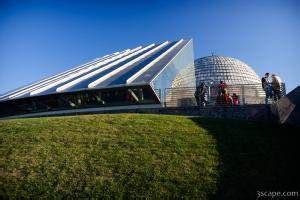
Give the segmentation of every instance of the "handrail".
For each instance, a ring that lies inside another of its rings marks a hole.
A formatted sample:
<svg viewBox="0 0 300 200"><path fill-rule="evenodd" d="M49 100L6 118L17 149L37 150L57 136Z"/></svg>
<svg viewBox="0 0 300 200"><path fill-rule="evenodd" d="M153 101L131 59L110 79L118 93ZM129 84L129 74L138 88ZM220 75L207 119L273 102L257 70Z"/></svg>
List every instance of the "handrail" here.
<svg viewBox="0 0 300 200"><path fill-rule="evenodd" d="M200 97L195 96L196 87L178 87L164 88L162 92L163 92L161 101L166 107L189 106L196 106L200 104L196 102L201 98L205 101L205 106L213 106L223 104L220 100L221 99L218 85L214 84L216 85L206 86L206 93ZM226 93L226 98L232 99L233 94L237 95L239 105L250 104L265 104L265 92L263 89L261 84L257 83L258 84L240 84L238 85L228 84L226 88L228 95ZM282 83L280 90L280 96L285 96L286 92L284 83ZM271 96L268 102L271 103L275 101ZM229 105L233 105L232 101ZM236 101L236 97L234 96L234 97Z"/></svg>

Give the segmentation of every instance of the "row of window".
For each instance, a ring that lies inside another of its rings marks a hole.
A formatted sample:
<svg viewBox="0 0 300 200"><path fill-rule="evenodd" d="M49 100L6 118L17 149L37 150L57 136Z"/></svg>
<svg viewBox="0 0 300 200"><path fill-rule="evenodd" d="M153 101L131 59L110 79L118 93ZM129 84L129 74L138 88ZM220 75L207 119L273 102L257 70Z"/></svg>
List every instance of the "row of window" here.
<svg viewBox="0 0 300 200"><path fill-rule="evenodd" d="M140 105L138 104L152 104L159 103L159 101L155 95L150 87L136 87L134 88L118 88L107 90L89 90L81 91L73 93L62 93L42 96L19 99L2 102L0 102L0 115L1 117L13 115L18 115L32 113L52 111L75 109L104 107L115 106Z"/></svg>

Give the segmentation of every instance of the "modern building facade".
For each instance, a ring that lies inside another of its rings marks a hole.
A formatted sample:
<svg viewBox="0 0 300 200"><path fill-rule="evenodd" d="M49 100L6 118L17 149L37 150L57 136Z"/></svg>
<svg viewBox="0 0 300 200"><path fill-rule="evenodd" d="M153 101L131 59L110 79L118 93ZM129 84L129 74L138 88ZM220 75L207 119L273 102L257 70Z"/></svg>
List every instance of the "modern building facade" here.
<svg viewBox="0 0 300 200"><path fill-rule="evenodd" d="M21 88L7 93L0 96L0 116L23 115L28 115L36 113L48 113L77 111L87 109L92 110L103 109L126 108L134 106L146 107L153 106L161 106L164 95L171 95L169 94L161 94L164 89L176 86L185 87L195 87L195 76L193 46L193 40L181 40L172 42L168 41L158 44L153 44L143 47L143 46L118 52L98 58L90 62L67 71Z"/></svg>

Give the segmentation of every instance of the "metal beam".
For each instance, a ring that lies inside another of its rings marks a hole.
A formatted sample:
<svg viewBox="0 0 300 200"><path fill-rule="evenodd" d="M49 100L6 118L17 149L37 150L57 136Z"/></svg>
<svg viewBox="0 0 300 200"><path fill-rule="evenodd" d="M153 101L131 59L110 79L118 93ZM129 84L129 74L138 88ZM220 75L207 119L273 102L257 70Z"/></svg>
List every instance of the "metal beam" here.
<svg viewBox="0 0 300 200"><path fill-rule="evenodd" d="M165 42L153 49L138 57L122 66L103 76L88 85L89 89L90 88L96 87L97 85L106 80L115 75L121 71L126 69L127 67L131 66L136 63L155 53L164 47L168 44L169 44L169 41L167 41Z"/></svg>
<svg viewBox="0 0 300 200"><path fill-rule="evenodd" d="M140 49L137 51L122 58L103 67L90 73L83 76L68 83L62 86L57 88L56 90L57 92L61 92L69 88L70 88L75 85L96 75L124 61L130 58L139 54L140 53L145 51L150 48L154 46L156 44L152 44L144 48Z"/></svg>
<svg viewBox="0 0 300 200"><path fill-rule="evenodd" d="M35 95L41 93L47 90L60 84L68 81L79 76L92 70L100 67L106 65L106 64L115 60L117 60L128 54L129 54L136 50L137 48L136 49L130 50L118 55L100 62L95 65L89 67L85 69L81 70L78 72L74 74L72 74L64 78L49 84L45 86L30 92L31 97L33 95ZM141 47L137 47L139 48Z"/></svg>

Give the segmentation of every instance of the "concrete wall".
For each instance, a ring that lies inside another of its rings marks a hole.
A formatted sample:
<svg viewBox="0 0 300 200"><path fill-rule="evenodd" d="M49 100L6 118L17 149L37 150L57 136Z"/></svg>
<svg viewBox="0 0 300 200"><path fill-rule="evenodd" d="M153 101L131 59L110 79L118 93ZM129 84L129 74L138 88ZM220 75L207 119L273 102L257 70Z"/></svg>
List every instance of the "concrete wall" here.
<svg viewBox="0 0 300 200"><path fill-rule="evenodd" d="M175 107L169 108L161 107L157 107L157 105L149 105L149 108L134 107L123 109L119 108L114 110L85 109L76 110L76 109L63 112L48 112L15 116L10 117L5 119L14 118L35 117L58 116L76 115L85 114L94 114L117 113L138 113L161 114L179 115L192 116L199 116L215 118L221 118L232 119L247 120L265 122L272 122L276 121L276 116L274 116L270 110L270 105L253 105L231 106L216 106L203 108L195 107Z"/></svg>

